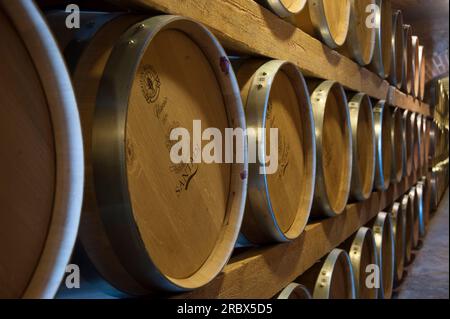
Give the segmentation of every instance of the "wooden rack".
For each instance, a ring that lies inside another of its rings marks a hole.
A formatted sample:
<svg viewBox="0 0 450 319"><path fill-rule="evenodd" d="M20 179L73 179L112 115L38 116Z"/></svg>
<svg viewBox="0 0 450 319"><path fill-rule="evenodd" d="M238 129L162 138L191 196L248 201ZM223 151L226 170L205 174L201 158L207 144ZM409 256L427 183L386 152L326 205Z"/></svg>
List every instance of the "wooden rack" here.
<svg viewBox="0 0 450 319"><path fill-rule="evenodd" d="M135 0L161 12L189 17L207 26L219 39L224 47L232 52L243 54L259 55L277 59L287 60L297 64L301 69L305 76L334 80L339 82L348 89L359 92L363 92L374 98L385 100L393 105L429 116L431 116L430 107L426 104L403 93L378 76L349 59L330 49L319 41L278 17L252 0L197 0L193 1L173 0Z"/></svg>

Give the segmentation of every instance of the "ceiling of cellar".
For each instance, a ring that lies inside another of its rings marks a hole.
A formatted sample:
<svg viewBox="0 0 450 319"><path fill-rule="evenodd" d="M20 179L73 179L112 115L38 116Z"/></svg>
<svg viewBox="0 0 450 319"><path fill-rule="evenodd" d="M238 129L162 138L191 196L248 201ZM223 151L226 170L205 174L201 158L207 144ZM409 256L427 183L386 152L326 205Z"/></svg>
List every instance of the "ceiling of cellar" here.
<svg viewBox="0 0 450 319"><path fill-rule="evenodd" d="M403 13L405 23L413 25L413 33L419 36L420 40L425 46L427 53L426 53L430 69L433 73L429 77L435 77L447 72L448 74L448 60L449 38L449 0L392 0L393 7L397 9L401 9Z"/></svg>

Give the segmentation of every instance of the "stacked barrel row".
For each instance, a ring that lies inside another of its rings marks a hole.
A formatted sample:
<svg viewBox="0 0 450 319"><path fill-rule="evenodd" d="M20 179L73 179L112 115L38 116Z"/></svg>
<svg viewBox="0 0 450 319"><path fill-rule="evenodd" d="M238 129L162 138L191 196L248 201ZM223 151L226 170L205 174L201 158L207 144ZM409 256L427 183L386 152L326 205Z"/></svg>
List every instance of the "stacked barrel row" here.
<svg viewBox="0 0 450 319"><path fill-rule="evenodd" d="M256 0L279 16L310 35L322 41L325 45L377 73L382 79L386 79L393 85L416 98L423 100L425 95L425 60L424 49L414 31L413 27L404 23L401 10L394 10L390 0L270 0Z"/></svg>
<svg viewBox="0 0 450 319"><path fill-rule="evenodd" d="M448 76L437 80L435 88L435 95L434 99L435 103L434 113L434 117L438 124L439 125L448 125L449 121L449 80Z"/></svg>
<svg viewBox="0 0 450 319"><path fill-rule="evenodd" d="M253 59L230 59L213 34L195 21L178 16L142 16L129 13L82 12L80 29L66 29L67 12L48 12L47 19L59 44L59 49L43 17L32 1L19 0L12 2L0 2L0 29L9 46L0 48L1 65L0 84L5 93L0 95L1 147L10 151L0 158L2 181L0 194L2 238L0 242L0 297L53 297L63 276L77 238L77 245L71 262L81 265L82 273L96 288L111 294L139 296L162 292L183 292L206 285L221 271L232 253L238 238L246 245L285 242L299 237L310 218L323 218L341 214L349 201L366 200L374 190L384 190L421 166L425 118L418 114L392 107L383 101L373 101L363 93L345 91L340 84L330 80L305 79L299 69L288 61ZM223 162L209 142L227 135L231 127L234 146L225 149L231 154ZM278 158L273 173L265 152L276 141ZM188 135L188 149L183 148L179 138ZM246 130L251 133L246 139L235 132ZM274 140L269 129L279 129ZM214 128L208 133L202 133L202 128Z"/></svg>
<svg viewBox="0 0 450 319"><path fill-rule="evenodd" d="M299 277L295 282L289 285L278 295L278 299L388 299L392 297L394 291L399 289L407 273L406 268L411 265L414 260L414 251L420 249L427 232L427 223L429 210L425 206L426 198L430 181L424 176L417 184L399 198L383 212L379 213L376 218L360 229L343 243Z"/></svg>

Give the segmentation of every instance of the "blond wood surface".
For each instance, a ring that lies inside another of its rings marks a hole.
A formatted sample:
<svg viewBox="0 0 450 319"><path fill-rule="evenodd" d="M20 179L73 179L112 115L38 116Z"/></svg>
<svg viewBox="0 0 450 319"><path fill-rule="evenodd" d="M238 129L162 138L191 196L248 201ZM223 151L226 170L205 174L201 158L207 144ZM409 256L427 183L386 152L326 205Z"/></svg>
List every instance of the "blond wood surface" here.
<svg viewBox="0 0 450 319"><path fill-rule="evenodd" d="M146 248L158 268L166 275L180 279L185 278L193 274L202 266L213 250L220 235L227 207L231 169L231 164L173 164L170 158L170 148L175 142L170 141L170 130L178 127L187 128L193 139L192 120L201 120L203 129L210 127L218 128L224 136L228 121L221 89L213 71L199 46L181 32L168 30L160 33L152 40L140 64L132 89L128 112L126 133L128 182L134 216ZM146 92L159 89L159 95L152 101L146 100ZM204 141L202 147L208 143ZM201 152L195 148L194 152Z"/></svg>
<svg viewBox="0 0 450 319"><path fill-rule="evenodd" d="M204 24L218 36L224 46L235 51L260 55L276 59L287 60L297 64L305 75L314 76L338 81L348 88L358 92L362 92L379 99L386 99L389 88L388 83L366 69L360 67L349 59L341 56L307 34L289 23L279 18L253 1L247 0L203 0L186 2L179 0L133 0L132 3L136 4L139 8L156 9L166 13L178 14L192 18ZM397 106L404 108L419 108L419 103L412 99L397 99ZM424 104L420 111L429 116L428 105ZM332 6L335 0L327 0ZM132 2L127 0L128 5ZM395 94L399 93L396 89Z"/></svg>
<svg viewBox="0 0 450 319"><path fill-rule="evenodd" d="M176 298L271 298L312 266L321 258L353 234L362 226L374 218L380 211L389 206L412 186L418 178L414 174L404 179L400 183L392 184L387 191L373 193L368 200L358 203L348 205L344 213L336 217L311 223L306 228L303 234L297 239L289 243L253 249L233 257L221 274L208 285L191 293L174 296Z"/></svg>
<svg viewBox="0 0 450 319"><path fill-rule="evenodd" d="M47 237L52 216L56 179L56 158L55 139L50 111L40 77L25 45L19 34L0 8L0 34L7 45L0 46L0 113L0 144L2 148L0 159L0 173L1 177L0 188L0 298L19 298L23 295L40 260Z"/></svg>
<svg viewBox="0 0 450 319"><path fill-rule="evenodd" d="M286 233L292 226L297 214L305 214L308 212L302 211L302 189L299 184L307 173L306 171L303 146L302 127L302 121L299 104L304 102L299 102L292 84L284 72L279 72L274 80L270 95L266 126L267 148L272 142L270 136L270 128L278 128L278 138L279 162L278 171L274 174L268 175L267 178L271 201L277 221L282 231Z"/></svg>
<svg viewBox="0 0 450 319"><path fill-rule="evenodd" d="M402 109L397 108L392 112L391 141L393 155L391 169L391 182L399 182L402 178L404 170L404 153L405 149L404 134L404 126L405 124L402 117ZM407 131L406 135L407 134L411 131Z"/></svg>

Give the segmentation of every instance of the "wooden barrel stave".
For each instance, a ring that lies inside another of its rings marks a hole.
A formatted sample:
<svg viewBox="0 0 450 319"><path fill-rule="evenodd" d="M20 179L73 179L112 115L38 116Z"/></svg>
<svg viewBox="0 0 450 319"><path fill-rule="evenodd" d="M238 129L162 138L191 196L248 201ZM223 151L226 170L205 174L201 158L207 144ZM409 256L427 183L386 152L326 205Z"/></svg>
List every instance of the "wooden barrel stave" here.
<svg viewBox="0 0 450 319"><path fill-rule="evenodd" d="M355 285L352 264L348 255L344 250L335 248L329 253L327 257L317 263L298 278L298 282L306 286L309 290L313 292L313 299L356 299Z"/></svg>
<svg viewBox="0 0 450 319"><path fill-rule="evenodd" d="M242 229L242 233L250 242L258 244L270 242L285 242L296 238L301 234L307 223L312 203L315 180L316 158L314 131L315 131L310 100L305 81L300 71L294 64L284 61L275 60L271 61L250 60L242 63L237 67L237 75L246 114L247 127L256 131L263 126L268 138L257 139L257 143L260 149L266 141L265 149L271 143L269 129L278 129L278 150L282 149L278 161L278 168L276 172L261 174L260 168L266 165L258 161L249 165L249 185L247 206Z"/></svg>

